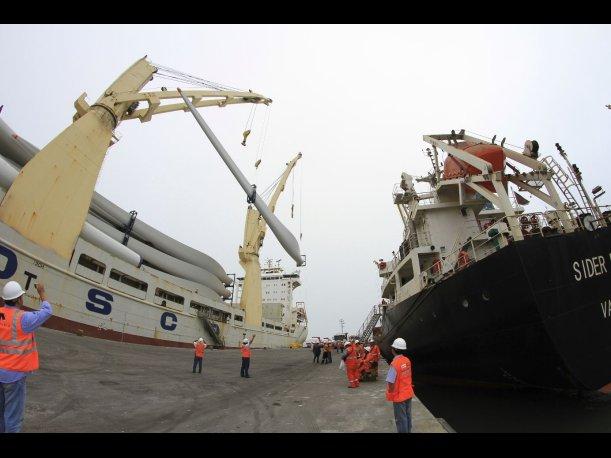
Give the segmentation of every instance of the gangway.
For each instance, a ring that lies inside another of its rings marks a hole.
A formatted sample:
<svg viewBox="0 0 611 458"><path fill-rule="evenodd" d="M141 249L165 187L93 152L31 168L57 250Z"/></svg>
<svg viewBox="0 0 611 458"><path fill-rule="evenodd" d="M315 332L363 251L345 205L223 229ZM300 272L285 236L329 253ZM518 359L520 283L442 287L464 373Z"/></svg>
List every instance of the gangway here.
<svg viewBox="0 0 611 458"><path fill-rule="evenodd" d="M368 315L364 322L360 328L357 334L360 341L364 342L368 341L370 337L382 314L381 313L379 305L375 305L371 310Z"/></svg>

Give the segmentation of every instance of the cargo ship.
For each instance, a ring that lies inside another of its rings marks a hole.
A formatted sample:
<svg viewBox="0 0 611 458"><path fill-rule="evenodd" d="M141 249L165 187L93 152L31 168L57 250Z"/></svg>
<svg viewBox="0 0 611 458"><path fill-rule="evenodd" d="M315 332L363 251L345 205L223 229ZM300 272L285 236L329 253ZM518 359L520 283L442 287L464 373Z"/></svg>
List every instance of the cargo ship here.
<svg viewBox="0 0 611 458"><path fill-rule="evenodd" d="M370 313L368 331L381 319L381 332L376 338L386 359L391 360L390 345L397 336L406 340L416 382L454 383L487 386L526 386L557 390L611 392L611 211L597 201L605 192L600 185L588 193L578 166L571 163L560 145L556 144L560 158L541 157L537 140L526 141L523 150L500 141L461 132L423 136L433 169L420 179L404 173L393 191L393 202L398 208L404 227L402 241L390 259L375 260L382 280L381 303ZM539 211L527 211L525 205L534 205L519 192L528 192L541 203ZM428 186L428 192L416 191L416 182Z"/></svg>
<svg viewBox="0 0 611 458"><path fill-rule="evenodd" d="M232 300L232 279L218 261L206 254L175 240L138 219L136 211L127 212L93 190L107 149L118 140L114 130L121 122L133 119L148 123L154 115L199 107L221 107L240 103L269 104L272 100L251 91L239 91L150 62L144 57L124 72L93 105L88 105L85 93L76 100L73 123L40 150L14 131L0 118L0 286L10 280L17 280L26 291L25 304L27 309L38 309L34 283L39 279L45 283L55 314L45 324L50 328L100 338L135 343L166 346L191 347L194 340L202 336L209 344L219 347L237 347L245 336L257 335L255 346L276 348L304 342L307 331L307 320L290 313L282 329L251 321L244 305ZM206 89L146 92L140 91L154 78L177 81ZM291 238L275 218L272 229L278 237ZM163 103L182 98L185 103ZM256 204L265 206L257 195ZM293 257L300 261L293 246ZM147 103L146 107L138 109L140 103Z"/></svg>

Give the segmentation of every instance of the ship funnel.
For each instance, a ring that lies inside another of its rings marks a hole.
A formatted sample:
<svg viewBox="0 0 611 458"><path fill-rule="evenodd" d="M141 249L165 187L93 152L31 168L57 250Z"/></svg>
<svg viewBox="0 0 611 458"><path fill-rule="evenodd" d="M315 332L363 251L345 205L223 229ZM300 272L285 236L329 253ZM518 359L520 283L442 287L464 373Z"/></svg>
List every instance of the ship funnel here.
<svg viewBox="0 0 611 458"><path fill-rule="evenodd" d="M279 220L270 210L265 203L256 192L256 187L251 185L232 159L210 128L188 98L177 88L178 91L196 120L218 153L247 195L249 203L253 203L287 253L293 258L298 266L303 265L303 258L301 257L299 244L293 235Z"/></svg>

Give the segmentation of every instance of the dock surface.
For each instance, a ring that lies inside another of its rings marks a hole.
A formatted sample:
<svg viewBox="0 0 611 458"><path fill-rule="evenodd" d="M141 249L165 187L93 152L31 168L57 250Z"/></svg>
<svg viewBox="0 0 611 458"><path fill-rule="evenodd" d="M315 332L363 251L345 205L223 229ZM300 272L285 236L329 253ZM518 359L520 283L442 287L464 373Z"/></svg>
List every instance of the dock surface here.
<svg viewBox="0 0 611 458"><path fill-rule="evenodd" d="M26 407L23 432L395 432L392 404L385 399L385 376L389 366L381 360L379 379L375 382L363 382L358 389L349 389L345 372L339 370L340 355L333 352L333 363L325 365L312 363L312 352L308 349L253 349L249 379L239 377L241 358L239 350L206 350L202 374L192 374L193 351L189 349L169 348L123 343L92 338L42 328L36 331L42 369L28 377ZM443 425L415 398L412 406L413 432L446 432Z"/></svg>

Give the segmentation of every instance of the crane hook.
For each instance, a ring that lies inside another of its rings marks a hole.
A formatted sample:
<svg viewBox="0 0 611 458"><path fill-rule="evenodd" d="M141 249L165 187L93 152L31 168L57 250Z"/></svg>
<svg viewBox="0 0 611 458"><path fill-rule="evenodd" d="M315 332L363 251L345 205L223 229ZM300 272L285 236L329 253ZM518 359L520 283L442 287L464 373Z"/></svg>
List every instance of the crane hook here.
<svg viewBox="0 0 611 458"><path fill-rule="evenodd" d="M246 146L246 140L249 135L250 135L251 131L250 129L243 131L243 141L240 143L244 146Z"/></svg>

